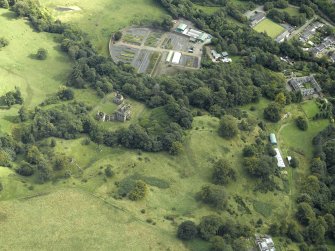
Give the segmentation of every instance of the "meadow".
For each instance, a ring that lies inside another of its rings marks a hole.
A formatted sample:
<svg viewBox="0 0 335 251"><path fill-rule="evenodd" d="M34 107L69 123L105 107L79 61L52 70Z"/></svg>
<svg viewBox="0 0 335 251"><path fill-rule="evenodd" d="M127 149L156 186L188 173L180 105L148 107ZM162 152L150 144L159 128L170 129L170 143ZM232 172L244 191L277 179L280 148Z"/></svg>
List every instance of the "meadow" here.
<svg viewBox="0 0 335 251"><path fill-rule="evenodd" d="M52 183L29 185L33 179L20 177L8 169L0 169L0 177L6 188L1 194L2 227L0 233L6 236L1 244L5 247L10 244L20 250L22 245L29 246L35 245L44 248L47 239L54 246L58 238L64 239L62 246L71 248L82 247L83 240L89 239L86 246L93 248L103 249L108 245L118 250L126 248L134 248L134 250L160 250L164 249L177 250L189 249L194 250L207 250L208 243L198 240L182 244L174 235L177 224L188 219L198 222L202 216L215 213L213 209L197 201L195 196L202 186L211 183L212 161L222 157L228 160L237 172L237 181L225 186L229 197L229 208L234 214L234 219L254 225L261 218L264 223L258 231L265 232L270 224L284 218L291 219L295 202L295 197L301 177L308 172L309 152L301 154L295 150L297 146L310 144L310 140L326 125L327 121L310 122L310 129L304 133L297 130L294 124L295 117L315 108L314 101L308 101L300 105L293 104L286 108L293 114L275 126L269 123L267 133L274 131L278 134L279 145L285 155L292 152L299 157L301 165L298 169L287 168L282 180L277 180L281 190L275 192L263 193L253 191L257 181L247 175L241 164L242 150L245 145L253 143L258 133L257 127L252 133L240 132L237 138L230 140L221 139L217 134L219 119L207 115L195 117L192 130L187 132L182 153L176 157L165 153L149 153L117 147L109 148L92 143L86 144L82 138L71 140L56 139L56 153L64 155L72 159L75 164L85 171L81 174L75 171L70 179L59 179ZM115 197L118 193L119 185L130 179L143 179L149 184L149 193L143 201L135 202ZM250 111L250 105L240 108L252 117L262 121L262 111L269 101L262 98L255 111ZM139 123L150 118L164 121L164 117L159 111L144 109ZM106 165L111 165L115 176L106 179L103 170ZM78 99L95 101L91 93L84 91L82 96L78 95ZM110 102L101 101L94 109L114 106ZM220 215L227 219L233 216L227 211L222 211ZM43 225L43 233L37 240L31 237L42 229ZM21 232L30 232L26 235L17 235L13 238L13 230ZM37 226L31 223L31 218L43 223ZM150 245L141 242L143 236L149 240ZM279 248L282 244L280 240L276 240ZM20 211L26 207L25 214ZM290 249L297 250L293 244Z"/></svg>
<svg viewBox="0 0 335 251"><path fill-rule="evenodd" d="M195 4L194 3L194 7L198 9L203 11L204 13L209 14L214 14L216 12L220 9L220 7L210 6L206 6Z"/></svg>
<svg viewBox="0 0 335 251"><path fill-rule="evenodd" d="M152 250L186 250L182 243L174 241L175 237L171 233L164 230L158 231L160 227L149 224L145 222L145 216L137 217L114 206L108 202L96 196L91 195L78 189L59 189L58 191L31 198L2 202L0 205L1 238L0 249L5 250L47 250L45 249L59 250L63 249L68 250Z"/></svg>
<svg viewBox="0 0 335 251"><path fill-rule="evenodd" d="M79 1L75 0L40 0L41 4L47 7L55 17L63 21L77 25L82 30L87 33L98 50L105 55L108 55L108 42L112 33L131 24L138 24L146 21L159 20L163 15L168 14L153 0L132 0L128 1L120 0L97 0L93 3L89 0L83 0ZM55 9L60 6L65 7L74 6L78 7L82 10L76 11L59 11Z"/></svg>
<svg viewBox="0 0 335 251"><path fill-rule="evenodd" d="M263 32L265 33L272 38L275 38L285 31L285 29L281 26L278 24L267 18L266 18L255 26L254 29L255 30L258 32Z"/></svg>
<svg viewBox="0 0 335 251"><path fill-rule="evenodd" d="M0 8L0 15L1 35L5 37L9 40L9 45L0 50L0 96L9 91L13 91L15 87L19 87L23 96L25 105L29 108L32 108L39 104L49 95L56 92L60 86L65 84L71 67L68 57L64 53L60 51L60 46L55 40L58 36L46 33L37 33L27 24L25 20L20 19L16 19L15 14ZM0 107L0 133L9 132L15 125L15 120L19 107L15 106L10 109ZM48 58L43 61L35 59L35 54L39 48L45 48L48 52Z"/></svg>
<svg viewBox="0 0 335 251"><path fill-rule="evenodd" d="M294 16L298 16L302 14L300 13L298 8L296 7L289 6L289 7L282 9L276 9L282 12L287 12L289 15Z"/></svg>
<svg viewBox="0 0 335 251"><path fill-rule="evenodd" d="M258 232L266 232L270 223L293 217L296 190L299 186L300 177L308 173L308 163L312 153L311 139L329 123L325 120L309 122L310 127L307 132L298 131L294 123L294 118L300 114L310 119L319 110L314 101L307 101L300 105L292 104L286 108L292 115L276 124L268 123L266 134L273 132L277 134L282 152L286 154L296 153L301 163L300 169L287 168L287 174L283 174L283 179L277 179L280 191L264 193L254 191L257 181L247 175L241 163L243 147L254 142L260 131L258 127L250 133L241 131L234 140L226 140L218 136L219 119L206 115L194 117L193 128L186 132L182 153L177 156L172 156L167 153L150 153L118 147L110 148L85 141L86 136L73 140L56 139L55 152L71 158L73 175L66 179L61 178L45 184L35 184L35 177L26 178L18 175L11 169L0 167L0 178L4 188L0 195L0 232L1 238L0 249L24 250L28 248L49 249L61 249L164 250L208 250L208 242L197 240L186 243L180 241L175 237L176 225L187 219L198 222L202 216L216 213L216 211L196 200L196 194L203 185L211 184L212 162L219 158L226 158L237 172L237 181L225 186L229 197L229 208L233 215L226 210L219 213L225 219L231 218L254 225L260 218L264 223ZM31 109L57 90L65 82L71 66L67 57L60 51L54 35L34 32L23 20L14 18L8 11L0 10L0 24L4 24L1 30L10 41L10 45L0 50L0 95L16 86L20 87L27 106ZM160 16L165 13L150 1L138 0L131 4L115 0L111 1L99 0L100 4L93 5L88 1L46 1L42 2L51 9L59 5L66 6L78 5L83 11L61 13L54 11L59 18L76 24L81 27L93 37L100 50L104 50L111 32L134 21L142 20L148 17L141 13L149 13L148 6L153 10L153 17ZM128 126L134 122L146 124L155 120L163 124L165 120L165 113L158 109L149 109L140 103L128 98L133 108L133 120L125 123L104 123L103 126L112 130ZM93 90L75 90L75 98L93 107L91 112L92 118L97 111L112 112L117 108L111 101L115 93L99 98ZM143 179L149 184L149 190L145 199L136 203L117 196L119 187L129 179ZM0 109L0 133L10 133L15 126L18 106L9 109ZM241 107L249 116L261 121L263 120L263 110L270 102L262 98L259 103ZM46 61L35 60L34 55L39 47L48 49L49 55ZM107 179L104 174L105 165L111 165L115 176ZM276 240L276 244L281 247L281 240ZM274 23L266 26L271 30ZM297 250L292 244L291 250ZM302 150L299 146L307 146Z"/></svg>

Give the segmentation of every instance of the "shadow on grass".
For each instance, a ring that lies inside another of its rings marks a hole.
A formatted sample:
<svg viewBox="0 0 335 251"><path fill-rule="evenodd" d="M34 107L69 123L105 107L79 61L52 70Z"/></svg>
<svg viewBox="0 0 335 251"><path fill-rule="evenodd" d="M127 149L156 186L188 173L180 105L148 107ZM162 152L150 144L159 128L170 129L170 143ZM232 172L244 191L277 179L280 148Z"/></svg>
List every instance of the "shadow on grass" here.
<svg viewBox="0 0 335 251"><path fill-rule="evenodd" d="M8 20L12 20L17 19L17 16L15 12L10 11L6 12L0 15L6 18Z"/></svg>
<svg viewBox="0 0 335 251"><path fill-rule="evenodd" d="M18 116L7 116L9 115L5 116L4 115L3 119L9 122L14 124L19 123Z"/></svg>
<svg viewBox="0 0 335 251"><path fill-rule="evenodd" d="M28 56L29 58L34 60L38 60L37 55L34 53L33 53Z"/></svg>

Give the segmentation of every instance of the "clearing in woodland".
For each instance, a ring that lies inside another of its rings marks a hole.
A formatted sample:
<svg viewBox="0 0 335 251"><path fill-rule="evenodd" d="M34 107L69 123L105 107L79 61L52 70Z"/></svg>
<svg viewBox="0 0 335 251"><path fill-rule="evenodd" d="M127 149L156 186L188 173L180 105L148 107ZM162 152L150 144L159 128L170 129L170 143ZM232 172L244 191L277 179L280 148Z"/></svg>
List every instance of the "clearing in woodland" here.
<svg viewBox="0 0 335 251"><path fill-rule="evenodd" d="M16 18L14 13L0 8L0 14L1 36L6 37L9 41L9 45L1 49L0 54L0 97L9 91L13 91L16 86L20 88L25 104L28 108L32 108L41 103L47 96L56 92L60 86L65 84L71 68L69 60L65 53L61 52L59 44L55 41L57 35L46 33L40 33L34 32L32 28L24 20ZM6 107L0 107L0 133L10 133L15 121L19 107L17 105L8 110ZM48 56L46 60L39 61L34 57L39 48L45 48L48 52Z"/></svg>
<svg viewBox="0 0 335 251"><path fill-rule="evenodd" d="M153 20L157 20L166 13L155 0L133 0L129 1L119 0L97 0L93 1L89 0L83 0L79 1L75 0L40 0L41 4L47 7L53 12L51 13L62 21L78 25L82 30L88 34L99 51L108 56L108 42L112 33L131 24L140 24L143 22L148 22ZM80 11L61 11L57 10L57 6L76 6L80 8Z"/></svg>

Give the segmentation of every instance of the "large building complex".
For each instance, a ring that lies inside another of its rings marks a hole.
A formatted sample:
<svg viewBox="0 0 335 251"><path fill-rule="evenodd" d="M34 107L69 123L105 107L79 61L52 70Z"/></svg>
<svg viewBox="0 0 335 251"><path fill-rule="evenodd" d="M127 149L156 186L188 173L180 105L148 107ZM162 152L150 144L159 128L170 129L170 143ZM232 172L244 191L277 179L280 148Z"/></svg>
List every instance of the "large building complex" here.
<svg viewBox="0 0 335 251"><path fill-rule="evenodd" d="M288 80L289 85L293 88L294 91L299 92L305 97L308 96L315 94L321 93L322 89L321 88L315 79L313 75L309 75L311 76L297 77L292 76L291 79Z"/></svg>
<svg viewBox="0 0 335 251"><path fill-rule="evenodd" d="M212 38L212 36L211 35L204 32L204 31L193 29L195 28L188 27L188 25L184 23L180 23L177 27L175 31L179 33L183 34L189 37L192 41L197 42L206 43L210 43Z"/></svg>

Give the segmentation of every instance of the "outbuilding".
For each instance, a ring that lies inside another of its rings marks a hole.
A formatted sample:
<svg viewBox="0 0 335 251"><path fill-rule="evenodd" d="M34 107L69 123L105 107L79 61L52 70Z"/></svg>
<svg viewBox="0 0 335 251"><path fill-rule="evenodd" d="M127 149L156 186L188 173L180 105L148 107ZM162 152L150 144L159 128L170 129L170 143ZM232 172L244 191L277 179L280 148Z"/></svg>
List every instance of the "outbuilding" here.
<svg viewBox="0 0 335 251"><path fill-rule="evenodd" d="M179 64L182 54L179 52L174 52L173 58L172 59L172 63L175 64Z"/></svg>
<svg viewBox="0 0 335 251"><path fill-rule="evenodd" d="M228 57L229 56L228 52L225 51L221 53L223 57Z"/></svg>
<svg viewBox="0 0 335 251"><path fill-rule="evenodd" d="M275 152L276 152L276 156L275 156L277 160L277 166L281 168L285 168L286 166L283 159L281 154L278 148L274 148Z"/></svg>
<svg viewBox="0 0 335 251"><path fill-rule="evenodd" d="M173 54L173 51L169 51L168 56L167 54L166 62L170 62Z"/></svg>
<svg viewBox="0 0 335 251"><path fill-rule="evenodd" d="M277 144L277 140L275 135L276 134L272 133L270 135L270 140L271 144L276 145Z"/></svg>
<svg viewBox="0 0 335 251"><path fill-rule="evenodd" d="M185 31L187 27L187 24L181 23L180 23L176 29L176 31L181 33Z"/></svg>

